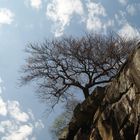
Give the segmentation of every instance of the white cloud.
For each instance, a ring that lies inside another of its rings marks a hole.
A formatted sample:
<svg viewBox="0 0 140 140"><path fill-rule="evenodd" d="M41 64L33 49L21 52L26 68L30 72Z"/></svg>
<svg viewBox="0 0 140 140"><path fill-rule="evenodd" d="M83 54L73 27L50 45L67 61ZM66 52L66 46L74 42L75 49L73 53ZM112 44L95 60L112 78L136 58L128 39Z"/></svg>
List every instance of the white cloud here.
<svg viewBox="0 0 140 140"><path fill-rule="evenodd" d="M122 5L126 5L128 1L129 0L119 0L119 1Z"/></svg>
<svg viewBox="0 0 140 140"><path fill-rule="evenodd" d="M7 24L11 24L14 19L12 18L14 18L14 14L8 9L5 8L1 8L0 11L0 25Z"/></svg>
<svg viewBox="0 0 140 140"><path fill-rule="evenodd" d="M61 36L63 34L65 27L69 25L73 14L76 14L82 16L83 14L83 6L81 1L79 0L52 0L52 2L47 5L47 9L46 14L50 20L51 19L54 23L53 31L56 37L57 36Z"/></svg>
<svg viewBox="0 0 140 140"><path fill-rule="evenodd" d="M115 19L116 23L120 26L124 25L127 21L126 16L126 12L120 10L120 12L119 10L117 14L115 14Z"/></svg>
<svg viewBox="0 0 140 140"><path fill-rule="evenodd" d="M132 16L136 14L136 6L134 5L128 5L127 8L127 12Z"/></svg>
<svg viewBox="0 0 140 140"><path fill-rule="evenodd" d="M2 121L0 122L1 130L3 131L0 131L2 133L6 133L4 132L8 129L11 130L15 129L15 125L13 125L13 122L9 120L5 120L7 121Z"/></svg>
<svg viewBox="0 0 140 140"><path fill-rule="evenodd" d="M140 37L140 31L137 29L133 27L128 23L125 23L121 29L120 29L118 33L123 37L125 37L129 39L130 37L130 39L136 37Z"/></svg>
<svg viewBox="0 0 140 140"><path fill-rule="evenodd" d="M19 102L15 100L15 101L10 100L6 101L3 100L2 95L0 95L0 131L0 139L3 140L27 140L31 139L32 140L36 140L37 136L36 138L37 134L34 132L38 132L40 129L44 128L44 126L41 120L37 120L32 112L32 110L31 109L27 109L29 110L25 112L21 110L20 104ZM3 85L1 85L2 82L3 84L2 80L0 80L0 87L1 89ZM1 119L2 117L2 121Z"/></svg>
<svg viewBox="0 0 140 140"><path fill-rule="evenodd" d="M39 129L45 128L44 127L44 126L41 120L39 120L35 122L35 127Z"/></svg>
<svg viewBox="0 0 140 140"><path fill-rule="evenodd" d="M98 31L101 30L102 26L103 28L102 23L100 19L100 18L95 17L93 18L88 18L87 23L87 28L88 30L92 30L93 28L94 31Z"/></svg>
<svg viewBox="0 0 140 140"><path fill-rule="evenodd" d="M87 26L88 31L89 30L93 30L98 32L99 31L103 28L104 28L104 24L102 22L101 18L105 17L106 16L106 12L105 8L100 4L102 3L96 3L92 2L89 0L87 4L88 13L87 24L86 22Z"/></svg>
<svg viewBox="0 0 140 140"><path fill-rule="evenodd" d="M29 6L37 10L39 10L41 8L42 4L42 0L24 0L24 3L28 8Z"/></svg>
<svg viewBox="0 0 140 140"><path fill-rule="evenodd" d="M38 9L40 9L42 2L41 0L30 0L30 4L33 8Z"/></svg>
<svg viewBox="0 0 140 140"><path fill-rule="evenodd" d="M12 122L8 120L4 121L2 121L1 124L2 127L3 125L3 128L11 128L12 126Z"/></svg>
<svg viewBox="0 0 140 140"><path fill-rule="evenodd" d="M23 125L19 127L19 129L14 131L7 136L3 137L2 140L28 140L28 137L32 134L33 128L31 126L27 125Z"/></svg>
<svg viewBox="0 0 140 140"><path fill-rule="evenodd" d="M8 111L11 117L15 118L17 121L26 122L28 121L29 117L27 113L21 111L20 109L20 105L18 101L8 101Z"/></svg>
<svg viewBox="0 0 140 140"><path fill-rule="evenodd" d="M34 133L37 132L43 128L44 128L44 125L43 125L41 120L38 120L34 122L32 122L32 125L30 122L22 123L18 122L18 120L10 120L12 119L8 120L2 121L0 123L0 132L1 140L28 140L32 137L33 140L37 139L36 138L36 137L37 136L33 135L33 131Z"/></svg>
<svg viewBox="0 0 140 140"><path fill-rule="evenodd" d="M7 111L6 104L0 96L0 115L5 116L7 115Z"/></svg>
<svg viewBox="0 0 140 140"><path fill-rule="evenodd" d="M105 16L106 16L106 11L102 4L100 3L95 3L90 1L87 3L87 7L90 14L94 16L100 16L98 15Z"/></svg>

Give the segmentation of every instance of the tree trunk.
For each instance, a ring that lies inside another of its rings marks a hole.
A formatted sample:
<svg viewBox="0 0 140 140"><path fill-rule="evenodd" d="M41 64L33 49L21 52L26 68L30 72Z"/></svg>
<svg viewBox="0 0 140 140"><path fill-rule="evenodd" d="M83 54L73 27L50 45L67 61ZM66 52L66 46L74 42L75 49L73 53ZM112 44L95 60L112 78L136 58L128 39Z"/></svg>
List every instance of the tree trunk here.
<svg viewBox="0 0 140 140"><path fill-rule="evenodd" d="M84 88L83 91L85 99L89 96L89 89L88 88Z"/></svg>

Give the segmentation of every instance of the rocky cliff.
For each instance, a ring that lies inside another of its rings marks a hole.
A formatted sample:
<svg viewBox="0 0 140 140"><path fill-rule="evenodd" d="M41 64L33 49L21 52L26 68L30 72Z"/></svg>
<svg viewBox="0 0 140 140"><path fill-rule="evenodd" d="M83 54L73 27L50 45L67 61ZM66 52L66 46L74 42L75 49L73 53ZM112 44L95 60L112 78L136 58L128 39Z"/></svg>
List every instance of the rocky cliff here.
<svg viewBox="0 0 140 140"><path fill-rule="evenodd" d="M58 140L140 140L140 47L138 47L130 56L127 61L123 66L117 76L113 79L111 83L105 87L97 87L94 91L91 96L90 96L82 103L77 105L77 107L75 108L73 116L68 126L62 134Z"/></svg>

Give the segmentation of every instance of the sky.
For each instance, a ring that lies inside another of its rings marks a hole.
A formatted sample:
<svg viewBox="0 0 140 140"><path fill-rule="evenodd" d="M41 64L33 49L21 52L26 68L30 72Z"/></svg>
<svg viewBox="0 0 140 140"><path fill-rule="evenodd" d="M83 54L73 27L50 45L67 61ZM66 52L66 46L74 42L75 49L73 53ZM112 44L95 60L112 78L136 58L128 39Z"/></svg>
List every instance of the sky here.
<svg viewBox="0 0 140 140"><path fill-rule="evenodd" d="M32 84L25 86L19 88L18 82L19 82L21 66L25 64L26 55L24 51L25 47L31 42L40 42L46 39L59 38L66 35L67 36L73 35L74 36L82 36L86 32L90 32L101 33L105 34L109 31L115 31L120 35L128 38L139 37L140 35L140 4L139 0L71 0L0 0L0 140L52 140L49 132L49 128L51 124L56 117L61 111L61 107L57 106L55 110L48 116L44 112L48 104L43 104L39 102L38 98L36 97L35 88Z"/></svg>

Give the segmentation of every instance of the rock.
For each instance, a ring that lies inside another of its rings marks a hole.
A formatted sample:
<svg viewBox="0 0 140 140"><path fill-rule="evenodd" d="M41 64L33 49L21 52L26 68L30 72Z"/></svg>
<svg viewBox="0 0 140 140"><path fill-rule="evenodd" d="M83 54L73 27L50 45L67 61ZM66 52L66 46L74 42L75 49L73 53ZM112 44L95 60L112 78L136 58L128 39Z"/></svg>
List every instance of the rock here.
<svg viewBox="0 0 140 140"><path fill-rule="evenodd" d="M97 131L100 136L100 140L136 140L136 138L139 140L140 138L140 127L139 129L140 121L140 48L138 48L130 57L127 62L126 62L118 75L111 83L108 87L106 91L106 95L103 100L103 105L105 106L102 106L103 110L99 107L99 109L97 113L96 118L94 116L93 123L94 123L96 119L96 122L92 131L90 134L90 140L98 140L97 135Z"/></svg>
<svg viewBox="0 0 140 140"><path fill-rule="evenodd" d="M62 134L59 136L59 140L65 140L67 135L68 135L68 127L64 127L66 128L63 128Z"/></svg>
<svg viewBox="0 0 140 140"><path fill-rule="evenodd" d="M127 61L123 66L117 76L112 80L110 84L105 87L97 87L94 91L91 96L90 96L84 101L75 108L73 116L68 126L67 133L65 136L64 140L140 140L140 47L138 47L130 56Z"/></svg>
<svg viewBox="0 0 140 140"><path fill-rule="evenodd" d="M98 108L98 107L103 99L105 95L105 88L103 87L97 87L94 91L91 96L89 96L85 101L84 100L82 104L78 104L74 110L73 116L68 126L68 131L67 135L65 139L68 140L72 140L78 136L75 136L77 132L78 134L76 135L84 135L84 136L88 134L86 133L89 133L90 128L92 121L93 116L97 110ZM82 140L81 138L77 138L77 140ZM60 140L63 138L61 137L58 139Z"/></svg>

